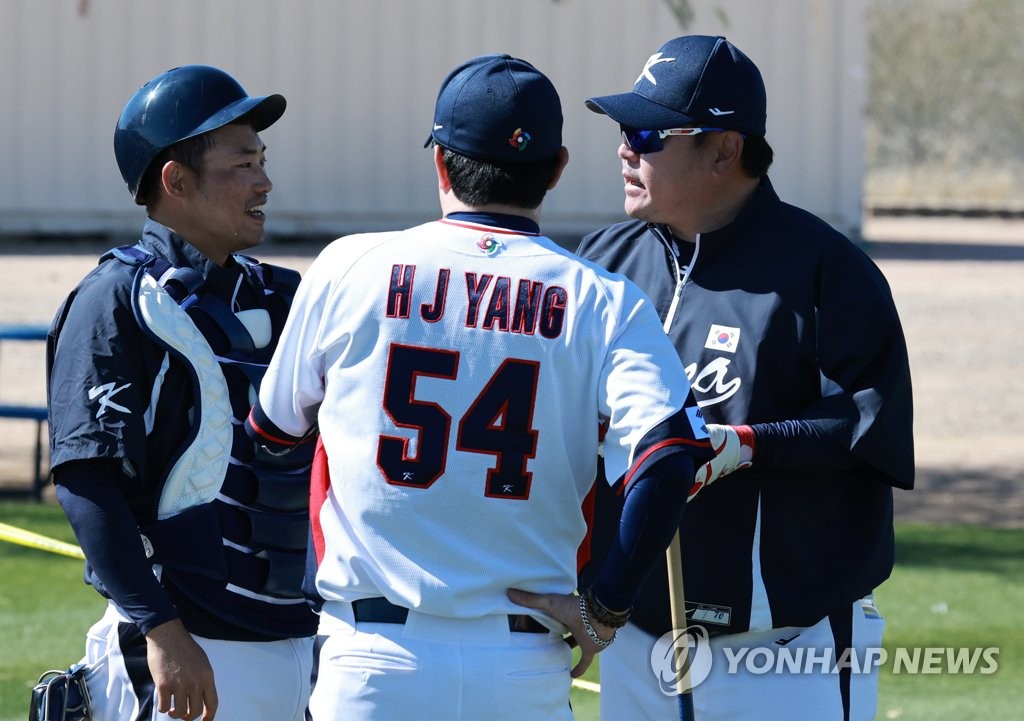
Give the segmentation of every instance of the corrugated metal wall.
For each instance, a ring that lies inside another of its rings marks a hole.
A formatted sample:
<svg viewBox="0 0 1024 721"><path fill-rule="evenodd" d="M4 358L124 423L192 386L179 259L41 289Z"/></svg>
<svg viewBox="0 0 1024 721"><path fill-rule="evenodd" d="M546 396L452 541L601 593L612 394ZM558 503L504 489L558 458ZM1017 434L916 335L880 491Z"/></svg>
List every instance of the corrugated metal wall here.
<svg viewBox="0 0 1024 721"><path fill-rule="evenodd" d="M863 133L867 66L863 0L690 0L696 18L684 31L664 0L430 0L0 0L0 162L0 234L33 232L132 234L143 218L124 190L112 153L113 126L123 103L138 86L165 69L187 63L210 63L230 71L252 93L281 92L290 104L281 121L263 133L275 188L268 207L269 232L337 235L358 230L395 227L435 217L438 211L432 166L421 144L428 134L438 85L449 69L471 55L502 50L529 59L552 78L562 94L571 161L560 185L545 203L544 226L551 232L580 232L623 217L616 126L583 108L585 96L628 90L647 57L666 39L688 32L726 35L759 64L769 89L768 139L777 151L772 178L785 199L808 208L847 231L859 229L863 168Z"/></svg>

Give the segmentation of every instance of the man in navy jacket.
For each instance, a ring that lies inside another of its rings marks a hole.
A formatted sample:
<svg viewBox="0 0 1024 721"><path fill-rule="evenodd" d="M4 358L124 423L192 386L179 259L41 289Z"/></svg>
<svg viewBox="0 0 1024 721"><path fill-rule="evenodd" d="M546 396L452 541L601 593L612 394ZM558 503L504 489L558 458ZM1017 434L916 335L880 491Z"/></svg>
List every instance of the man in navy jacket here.
<svg viewBox="0 0 1024 721"><path fill-rule="evenodd" d="M631 92L587 99L588 108L619 122L623 140L619 148L628 221L599 230L583 239L577 253L636 281L653 300L682 360L719 455L698 471L681 531L686 607L691 636L698 639L692 672L694 705L699 719L872 719L877 701L877 660L869 650L880 646L884 623L870 596L893 568L892 488L911 489L914 475L911 381L903 332L887 282L873 262L848 239L815 216L780 200L766 175L774 154L765 139L766 95L760 72L751 60L723 37L687 36L670 40L647 60ZM672 630L665 570L653 571L617 644L602 656L602 718L674 718L670 669L659 668L658 638ZM615 515L614 498L598 498L598 516ZM702 639L709 639L710 655L700 653ZM595 555L600 556L603 537L595 538Z"/></svg>

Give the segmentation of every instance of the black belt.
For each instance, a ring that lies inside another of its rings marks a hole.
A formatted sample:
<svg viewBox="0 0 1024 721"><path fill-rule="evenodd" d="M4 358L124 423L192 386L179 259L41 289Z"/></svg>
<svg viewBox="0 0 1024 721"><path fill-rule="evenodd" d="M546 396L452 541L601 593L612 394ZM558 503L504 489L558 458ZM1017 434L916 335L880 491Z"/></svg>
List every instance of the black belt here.
<svg viewBox="0 0 1024 721"><path fill-rule="evenodd" d="M354 618L356 622L366 622L404 624L408 618L409 609L391 603L382 597L368 598L352 602ZM549 629L531 616L523 614L509 614L507 618L510 631L528 633L548 633Z"/></svg>

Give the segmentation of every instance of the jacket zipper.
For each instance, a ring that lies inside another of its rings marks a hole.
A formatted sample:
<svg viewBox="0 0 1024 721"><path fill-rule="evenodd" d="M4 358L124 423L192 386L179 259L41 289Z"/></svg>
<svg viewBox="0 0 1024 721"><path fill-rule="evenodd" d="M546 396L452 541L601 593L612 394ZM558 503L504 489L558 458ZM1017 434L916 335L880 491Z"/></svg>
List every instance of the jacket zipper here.
<svg viewBox="0 0 1024 721"><path fill-rule="evenodd" d="M695 250L684 272L680 272L679 259L668 241L659 234L661 241L665 243L672 260L676 281L672 302L663 324L664 331L668 333L681 303L684 287L695 264L699 253L701 236L698 232L695 241Z"/></svg>

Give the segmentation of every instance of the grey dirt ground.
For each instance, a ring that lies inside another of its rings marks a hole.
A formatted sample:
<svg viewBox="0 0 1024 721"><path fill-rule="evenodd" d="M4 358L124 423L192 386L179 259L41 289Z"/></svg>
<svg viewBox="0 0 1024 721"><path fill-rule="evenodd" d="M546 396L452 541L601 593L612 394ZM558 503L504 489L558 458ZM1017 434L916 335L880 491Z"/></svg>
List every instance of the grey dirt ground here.
<svg viewBox="0 0 1024 721"><path fill-rule="evenodd" d="M864 225L865 246L888 278L901 314L909 346L914 386L917 486L913 492L896 492L897 519L1024 527L1024 317L1024 221L917 219L869 219ZM101 244L45 242L0 242L0 323L25 322L48 323L65 293L93 266ZM43 344L4 344L0 349L0 402L42 402L45 396ZM0 420L0 487L24 486L30 477L33 430L28 422ZM271 242L258 254L270 261L305 270L318 247Z"/></svg>

